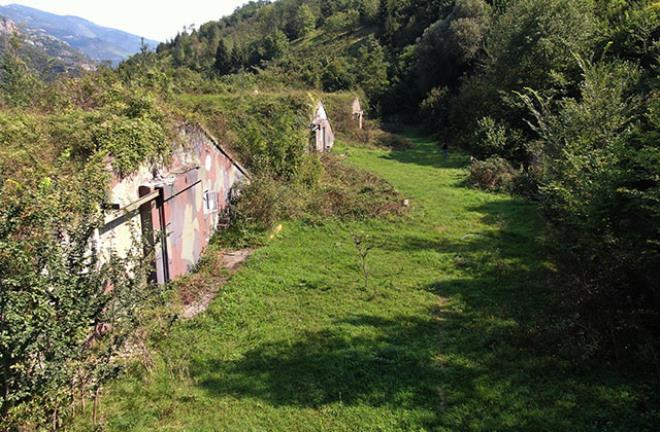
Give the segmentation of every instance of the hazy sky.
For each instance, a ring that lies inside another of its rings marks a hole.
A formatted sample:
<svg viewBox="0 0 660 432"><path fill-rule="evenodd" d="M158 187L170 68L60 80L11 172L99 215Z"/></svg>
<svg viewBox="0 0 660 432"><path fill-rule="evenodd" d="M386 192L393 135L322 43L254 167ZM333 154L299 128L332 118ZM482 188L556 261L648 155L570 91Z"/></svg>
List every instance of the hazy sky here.
<svg viewBox="0 0 660 432"><path fill-rule="evenodd" d="M160 41L164 41L171 38L185 26L192 24L199 25L205 22L218 19L223 16L230 14L236 7L247 2L247 0L178 0L172 1L160 0L1 0L0 5L5 5L15 3L62 15L75 15L92 21L97 24L123 30L141 36Z"/></svg>

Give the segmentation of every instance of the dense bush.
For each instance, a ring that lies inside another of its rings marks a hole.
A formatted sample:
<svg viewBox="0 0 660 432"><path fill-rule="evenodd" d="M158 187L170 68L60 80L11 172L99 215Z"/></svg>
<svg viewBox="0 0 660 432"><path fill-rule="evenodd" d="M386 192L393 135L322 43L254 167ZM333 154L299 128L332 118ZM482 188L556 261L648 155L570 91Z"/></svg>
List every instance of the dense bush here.
<svg viewBox="0 0 660 432"><path fill-rule="evenodd" d="M559 249L557 253L567 280L564 291L569 315L580 333L591 339L583 345L594 352L626 353L657 352L658 300L658 204L657 85L657 60L660 32L659 10L652 1L624 2L616 1L514 0L494 3L491 12L475 1L456 2L453 11L429 26L415 47L415 68L400 67L399 95L410 90L413 75L424 90L419 105L424 122L479 158L470 165L470 182L486 189L519 191L541 202Z"/></svg>
<svg viewBox="0 0 660 432"><path fill-rule="evenodd" d="M640 76L638 67L627 63L611 63L591 64L584 62L579 98L564 98L551 107L551 102L538 96L524 98L535 117L534 127L542 140L545 170L540 180L544 208L557 236L561 238L561 255L574 280L569 284L567 293L570 305L578 310L579 322L591 329L590 336L598 335L598 343L620 355L637 353L636 348L655 333L660 323L660 293L658 289L660 253L657 242L660 224L660 186L658 182L660 151L657 141L652 142L647 139L658 134L657 96L653 96L642 118L643 102L633 93Z"/></svg>
<svg viewBox="0 0 660 432"><path fill-rule="evenodd" d="M323 95L323 102L331 120L333 129L336 135L346 134L352 130L358 128L358 122L353 118L352 107L353 100L357 97L360 101L363 109L367 112L369 111L368 101L363 93L359 92L336 92L329 94Z"/></svg>
<svg viewBox="0 0 660 432"><path fill-rule="evenodd" d="M43 84L37 77L20 58L8 52L4 54L0 53L0 104L12 107L19 107L29 105L34 101L37 94L43 88Z"/></svg>
<svg viewBox="0 0 660 432"><path fill-rule="evenodd" d="M258 91L254 93L240 91L232 92L223 91L216 94L199 96L185 95L180 99L179 104L183 110L195 113L191 118L206 125L223 144L231 148L248 168L255 173L292 181L296 176L308 148L311 135L309 129L310 115L314 106L307 93L291 91L289 93L261 95Z"/></svg>
<svg viewBox="0 0 660 432"><path fill-rule="evenodd" d="M455 5L452 12L427 28L416 46L417 72L420 79L419 83L424 93L438 86L454 85L459 77L469 68L482 48L484 38L490 22L490 7L484 0L458 0Z"/></svg>
<svg viewBox="0 0 660 432"><path fill-rule="evenodd" d="M496 156L494 156L482 161L473 159L469 167L469 182L473 185L491 191L512 191L517 177L520 173L515 169L511 165L506 159Z"/></svg>
<svg viewBox="0 0 660 432"><path fill-rule="evenodd" d="M235 129L238 136L236 146L241 149L247 163L257 171L268 173L281 177L293 177L300 164L309 142L305 117L297 115L295 106L284 104L276 104L265 102L259 102L249 108L246 116L236 119L238 124ZM307 106L297 108L301 110Z"/></svg>
<svg viewBox="0 0 660 432"><path fill-rule="evenodd" d="M472 153L473 152L479 157L489 157L503 154L507 147L507 143L506 128L494 120L490 117L484 117L478 121L477 128L474 134L473 142L474 142Z"/></svg>
<svg viewBox="0 0 660 432"><path fill-rule="evenodd" d="M329 92L334 92L352 88L355 83L355 78L350 68L348 59L344 57L338 57L328 61L325 65L322 72L320 78L323 90Z"/></svg>
<svg viewBox="0 0 660 432"><path fill-rule="evenodd" d="M420 115L426 127L431 131L437 131L447 127L448 117L448 104L450 96L450 92L448 88L444 87L433 87L426 95L419 105Z"/></svg>
<svg viewBox="0 0 660 432"><path fill-rule="evenodd" d="M350 31L355 29L359 23L360 16L359 11L355 10L346 11L338 12L326 18L325 25L327 30L333 33L338 33L346 31Z"/></svg>
<svg viewBox="0 0 660 432"><path fill-rule="evenodd" d="M135 254L123 257L107 255L103 261L98 254L92 253L96 229L103 222L99 204L103 198L106 178L101 166L89 166L73 176L50 173L39 165L32 167L31 178L17 178L0 171L0 329L0 374L3 384L0 390L0 423L5 430L23 427L39 430L56 429L72 414L72 408L81 400L93 398L102 384L117 373L116 356L136 326L139 312L150 292L146 288L143 267L138 259L144 250L137 244Z"/></svg>

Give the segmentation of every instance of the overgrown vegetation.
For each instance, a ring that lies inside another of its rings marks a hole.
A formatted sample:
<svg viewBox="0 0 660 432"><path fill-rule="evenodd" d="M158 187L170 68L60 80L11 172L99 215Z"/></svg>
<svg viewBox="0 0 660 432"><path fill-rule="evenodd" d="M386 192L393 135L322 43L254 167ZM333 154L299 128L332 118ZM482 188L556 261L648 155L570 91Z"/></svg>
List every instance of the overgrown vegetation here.
<svg viewBox="0 0 660 432"><path fill-rule="evenodd" d="M166 158L169 153L167 112L155 98L120 81L109 71L77 81L66 79L52 85L43 84L16 58L5 58L5 73L13 67L0 98L8 108L0 112L0 309L0 356L2 383L0 398L0 420L3 430L59 428L69 422L74 408L96 399L101 385L118 373L116 358L123 350L138 325L143 309L158 292L147 285L143 260L144 246L137 243L132 251L122 257L112 252L96 253L97 229L105 223L102 208L109 179L108 166L120 175L131 174L144 160Z"/></svg>
<svg viewBox="0 0 660 432"><path fill-rule="evenodd" d="M267 231L277 222L288 219L299 219L314 223L321 223L331 218L337 218L343 220L363 220L400 215L404 213L403 196L387 182L377 176L362 170L348 167L341 162L341 158L333 155L324 155L320 158L314 154L306 159L305 175L294 184L282 183L270 177L259 176L241 190L241 197L234 209L235 225L234 229L242 232Z"/></svg>
<svg viewBox="0 0 660 432"><path fill-rule="evenodd" d="M315 220L333 216L350 219L399 212L400 198L385 181L361 171L345 168L337 161L308 154L311 114L320 95L302 91L283 92L266 77L239 76L205 82L200 74L159 67L154 53L145 53L114 70L102 69L75 79L65 76L51 83L43 83L23 60L11 53L4 57L0 120L0 262L0 351L3 383L0 410L3 430L41 430L66 426L75 412L93 404L92 422L97 422L97 399L103 385L121 370L122 355L147 334L152 320L164 320L150 305L160 299L161 289L147 285L148 247L137 242L127 257L97 250L97 231L105 222L103 206L111 172L121 177L130 175L145 164L167 163L179 123L188 121L201 122L215 132L224 145L234 150L256 176L252 186L247 186L234 218L238 231L257 226L264 230L277 219L296 218ZM352 94L334 95L337 112L350 110ZM198 94L184 94L197 83L206 83ZM323 164L333 170L332 176L324 172ZM349 120L344 126L355 128Z"/></svg>
<svg viewBox="0 0 660 432"><path fill-rule="evenodd" d="M652 368L657 367L658 336L657 331L660 312L657 287L660 252L658 245L658 158L660 147L648 139L657 135L658 124L653 121L657 107L657 60L660 32L660 11L653 2L571 1L518 0L496 5L488 20L479 19L480 36L467 38L477 44L474 65L463 71L462 77L434 83L445 88L430 105L444 107L430 112L436 129L470 149L476 157L491 159L473 164L473 180L487 188L501 188L502 183L539 201L556 237L563 272L566 302L573 310L573 331L584 336L585 355L612 354L619 359L646 359ZM462 12L475 1L458 1L453 13ZM466 44L464 33L455 33ZM456 26L467 24L457 19Z"/></svg>
<svg viewBox="0 0 660 432"><path fill-rule="evenodd" d="M211 22L190 33L183 33L159 48L160 59L166 64L189 67L210 77L227 72L213 67L213 54L222 43L231 51L231 72L244 71L265 76L274 75L325 90L362 89L369 100L371 113L420 121L451 144L465 148L477 159L472 165L472 182L491 190L511 190L538 201L557 240L567 303L572 305L572 329L588 338L584 354L631 360L649 359L648 366L655 369L659 344L660 294L657 290L660 263L658 201L657 74L660 39L660 11L656 1L574 0L411 0L397 1L341 0L325 2L284 0L273 3L253 2L220 21ZM356 141L373 142L368 127Z"/></svg>
<svg viewBox="0 0 660 432"><path fill-rule="evenodd" d="M539 361L581 367L596 358L618 367L626 363L650 377L657 373L660 358L660 107L657 76L660 41L660 7L652 0L283 0L250 2L229 17L186 30L154 52L145 50L114 69L101 68L77 79L66 76L46 84L36 74L32 59L16 41L4 41L0 60L0 345L5 383L0 411L3 422L13 427L56 428L69 413L73 398L94 395L105 378L117 372L110 360L124 346L150 290L140 290L139 264L132 257L113 257L105 266L87 252L100 218L108 167L125 177L147 161L167 160L175 128L188 120L206 125L254 174L235 206L232 242L264 244L264 233L285 219L303 236L308 225L369 224L371 219L403 214L403 196L389 183L363 170L348 169L339 156L308 155L310 111L319 98L324 100L339 138L362 147L342 149L425 167L464 162L460 157L428 159L410 140L392 132L405 120L418 122L452 147L463 147L473 157L468 174L453 177L491 191L519 193L539 204L546 223L533 230L546 230L556 271L557 319L535 321L511 337L529 333L539 338L559 329L568 342L556 346L585 363L545 357ZM496 244L475 240L473 246L494 246L485 256L468 251L436 262L423 255L414 263L418 276L449 264L464 277L483 264L485 280L495 286L510 275L511 259L536 259L529 254L512 252L518 237ZM561 430L567 412L602 430L618 419L593 407L586 414L574 412L582 399L597 392L577 392L549 414ZM531 414L523 422L488 421L469 428L462 414L427 422L412 418L408 425L441 429L533 428L541 422ZM458 193L433 177L437 172L417 172L420 192L397 176L426 205ZM608 400L612 407L625 405L626 420L618 429L643 428L657 419L657 412L647 408L633 421L630 406L620 400L628 389ZM349 105L358 94L369 118L362 130L357 128ZM100 322L114 329L101 332L95 345L83 343ZM501 343L500 329L511 323L505 319L484 329ZM444 233L449 215L432 210L444 225L421 225ZM646 408L657 402L641 391L632 398ZM505 400L512 413L525 403L514 398ZM420 360L394 355L398 367ZM460 190L483 201L499 196ZM382 291L405 306L396 289ZM321 383L340 392L347 391L332 380ZM435 334L421 339L425 347L436 343ZM464 247L455 243L442 249L445 254ZM441 395L434 408L443 405L452 395ZM501 388L511 389L511 382L492 381ZM132 278L120 269L135 268ZM428 379L441 376L429 368Z"/></svg>
<svg viewBox="0 0 660 432"><path fill-rule="evenodd" d="M127 256L107 255L103 257L92 252L91 246L102 217L98 204L104 197L106 176L93 163L74 174L47 170L42 166L25 167L18 177L16 169L7 169L6 161L16 166L22 156L34 160L34 155L26 153L8 160L2 159L0 199L0 350L2 385L0 396L0 420L3 430L15 430L20 427L40 430L47 426L55 430L70 420L72 407L85 400L94 400L102 383L117 374L115 357L122 349L135 328L142 308L153 293L143 282L141 262L137 250Z"/></svg>
<svg viewBox="0 0 660 432"><path fill-rule="evenodd" d="M542 219L534 203L505 194L493 194L465 187L467 157L454 151L446 161L434 140L414 138L412 148L400 151L360 147L340 147L351 165L372 170L392 183L412 202L404 219L327 220L322 225L296 220L286 221L271 241L254 253L244 267L225 285L207 312L188 322L179 322L164 336L154 341L147 361L134 367L107 389L99 416L106 431L148 431L155 429L307 431L401 430L476 431L654 431L660 418L656 381L642 370L580 357L579 345L566 329L567 320L556 296L558 273L544 248ZM356 234L371 247L367 256L368 292L355 244ZM198 282L214 288L214 266L203 268ZM77 430L87 430L86 416L81 416ZM218 239L218 248L226 244L224 239Z"/></svg>

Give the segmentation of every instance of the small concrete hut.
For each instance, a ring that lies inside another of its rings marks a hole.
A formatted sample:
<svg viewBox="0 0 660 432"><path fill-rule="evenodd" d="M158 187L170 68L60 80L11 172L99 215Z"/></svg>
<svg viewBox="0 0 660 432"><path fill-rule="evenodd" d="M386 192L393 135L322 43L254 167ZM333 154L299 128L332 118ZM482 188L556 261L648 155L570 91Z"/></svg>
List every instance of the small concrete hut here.
<svg viewBox="0 0 660 432"><path fill-rule="evenodd" d="M352 103L352 116L354 120L357 124L359 129L363 129L364 119L364 110L362 109L360 99L356 96Z"/></svg>
<svg viewBox="0 0 660 432"><path fill-rule="evenodd" d="M312 119L313 147L317 152L330 152L334 144L334 135L325 107L322 102L319 102L316 107L313 120Z"/></svg>

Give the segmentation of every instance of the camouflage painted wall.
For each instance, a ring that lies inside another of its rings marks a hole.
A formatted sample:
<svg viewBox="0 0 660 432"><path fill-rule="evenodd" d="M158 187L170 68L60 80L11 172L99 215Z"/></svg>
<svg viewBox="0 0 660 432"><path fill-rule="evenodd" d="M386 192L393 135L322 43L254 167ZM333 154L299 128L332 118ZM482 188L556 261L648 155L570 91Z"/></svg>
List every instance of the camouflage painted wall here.
<svg viewBox="0 0 660 432"><path fill-rule="evenodd" d="M188 272L196 265L227 209L234 185L247 178L246 171L202 129L196 126L187 126L180 129L179 143L174 145L172 158L167 166L155 166L146 164L134 175L123 179L113 178L108 202L120 209L107 212L106 226L101 230L99 241L101 253L112 251L120 255L126 255L134 247L137 241L153 244L155 249L154 278L160 283L164 283Z"/></svg>

